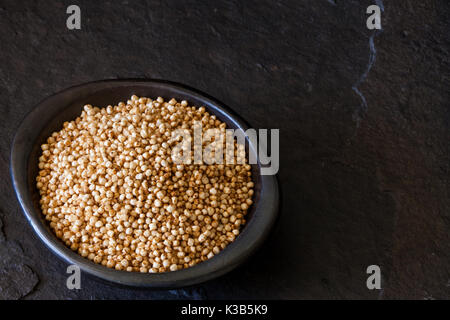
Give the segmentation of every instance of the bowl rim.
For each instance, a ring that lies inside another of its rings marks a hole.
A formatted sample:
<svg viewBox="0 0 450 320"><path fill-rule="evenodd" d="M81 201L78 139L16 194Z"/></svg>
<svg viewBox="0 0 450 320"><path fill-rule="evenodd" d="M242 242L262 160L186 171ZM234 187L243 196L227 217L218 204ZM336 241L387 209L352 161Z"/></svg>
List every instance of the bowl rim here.
<svg viewBox="0 0 450 320"><path fill-rule="evenodd" d="M276 175L260 175L261 193L254 214L238 237L217 255L210 259L188 268L170 272L158 273L147 273L120 271L95 263L83 257L66 246L61 240L56 237L43 220L41 211L34 206L29 188L28 178L29 158L31 151L20 148L20 143L26 139L30 139L30 133L27 129L35 117L61 95L82 90L95 90L94 92L114 86L119 87L127 85L158 86L176 90L182 94L201 100L215 114L219 112L233 122L239 128L245 131L250 127L237 114L224 104L211 96L191 87L176 82L158 79L114 79L89 82L73 86L57 92L40 101L23 119L13 139L10 158L10 173L14 190L25 217L41 241L55 254L66 262L79 266L82 271L106 281L126 286L150 288L177 288L197 284L220 276L230 271L248 259L262 244L267 238L278 216L279 198L279 189ZM31 146L35 145L38 136L32 136ZM255 149L254 145L247 139L248 147ZM258 168L262 167L258 157Z"/></svg>

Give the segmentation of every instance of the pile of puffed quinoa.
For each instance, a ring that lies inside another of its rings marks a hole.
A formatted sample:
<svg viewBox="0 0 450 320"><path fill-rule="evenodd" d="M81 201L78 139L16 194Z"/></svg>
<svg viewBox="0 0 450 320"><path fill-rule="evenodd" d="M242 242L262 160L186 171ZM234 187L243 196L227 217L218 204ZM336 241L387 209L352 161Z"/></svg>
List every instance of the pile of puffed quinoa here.
<svg viewBox="0 0 450 320"><path fill-rule="evenodd" d="M61 131L53 133L42 146L42 154L39 159L39 174L36 180L41 197L40 203L43 214L58 238L73 250L96 263L119 270L147 272L158 272L173 271L189 267L213 257L235 239L245 221L247 211L252 202L253 188L250 167L244 158L244 164L176 164L171 157L171 150L174 144L171 137L173 131L182 128L192 132L194 122L201 121L203 132L211 128L217 128L224 132L227 126L203 108L190 107L186 101L177 102L174 98L167 102L161 96L154 100L133 95L126 103L100 108L86 105L80 116L73 121L65 122ZM237 151L233 156L242 158L243 146L236 143Z"/></svg>

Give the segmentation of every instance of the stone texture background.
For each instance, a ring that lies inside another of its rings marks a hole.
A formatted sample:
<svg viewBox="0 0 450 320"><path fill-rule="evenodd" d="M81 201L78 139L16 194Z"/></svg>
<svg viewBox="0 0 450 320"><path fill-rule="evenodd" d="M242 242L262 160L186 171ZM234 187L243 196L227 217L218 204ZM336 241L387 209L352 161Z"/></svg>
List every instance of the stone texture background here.
<svg viewBox="0 0 450 320"><path fill-rule="evenodd" d="M447 0L414 1L374 0L260 1L27 1L0 0L0 180L0 299L164 299L247 298L390 299L397 298L430 299L450 298L450 117L449 92L450 6ZM83 275L81 291L70 291L65 287L67 265L46 249L33 233L15 199L9 176L9 153L14 134L24 116L43 98L67 87L89 81L113 78L160 78L180 82L197 88L223 101L256 128L281 128L281 165L279 176L283 197L280 223L264 247L244 265L221 278L193 287L177 290L139 290L117 287ZM374 32L366 29L366 7L371 4L383 6L382 31ZM66 7L78 3L82 12L82 30L70 31L66 28ZM372 264L381 265L383 290L366 289L366 267Z"/></svg>

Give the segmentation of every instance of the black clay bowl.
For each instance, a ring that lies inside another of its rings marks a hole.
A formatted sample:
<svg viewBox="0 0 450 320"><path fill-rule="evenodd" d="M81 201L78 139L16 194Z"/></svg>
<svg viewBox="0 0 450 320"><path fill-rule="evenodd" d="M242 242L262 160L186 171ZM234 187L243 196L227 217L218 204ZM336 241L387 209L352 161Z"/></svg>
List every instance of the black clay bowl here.
<svg viewBox="0 0 450 320"><path fill-rule="evenodd" d="M212 258L195 266L181 270L156 274L120 271L96 264L72 251L53 234L43 217L39 205L39 195L34 181L38 173L38 158L40 154L40 145L55 131L61 130L63 122L75 119L81 112L84 105L89 103L101 107L127 100L133 94L140 96L184 99L194 106L205 106L210 113L214 114L221 120L227 123L229 128L247 130L248 126L237 116L216 100L196 90L171 82L155 80L108 80L84 84L64 90L44 100L31 111L20 126L13 142L11 157L11 174L16 194L27 219L41 240L57 255L69 263L78 265L85 272L105 280L124 285L142 287L159 287L172 288L196 284L219 276L233 269L244 261L263 243L275 221L278 211L279 194L276 176L261 175L261 164L256 164L251 167L255 184L254 204L250 208L247 218L247 222L239 236L221 252ZM258 148L247 139L247 152L256 154Z"/></svg>

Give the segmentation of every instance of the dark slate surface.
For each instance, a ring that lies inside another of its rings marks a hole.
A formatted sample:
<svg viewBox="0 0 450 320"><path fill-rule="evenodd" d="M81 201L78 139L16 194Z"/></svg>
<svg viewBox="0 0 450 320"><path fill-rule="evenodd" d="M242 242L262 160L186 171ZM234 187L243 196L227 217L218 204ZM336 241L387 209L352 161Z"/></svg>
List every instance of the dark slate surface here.
<svg viewBox="0 0 450 320"><path fill-rule="evenodd" d="M365 9L375 1L342 0L292 1L149 1L75 1L82 9L82 31L69 31L66 27L66 8L74 1L31 1L27 4L11 0L1 0L0 5L0 112L1 116L0 165L0 217L3 223L0 233L0 299L77 299L137 298L141 299L268 298L415 298L419 299L450 298L450 203L449 180L450 167L449 48L449 5L447 0L413 1L376 1L384 7L381 33L367 30ZM197 286L180 290L137 290L117 287L83 275L81 291L66 289L66 265L45 248L33 233L15 200L9 176L9 152L14 133L23 118L41 99L66 87L93 80L129 78L160 78L184 83L208 93L229 105L255 128L281 128L281 164L279 179L283 194L280 223L265 246L247 264L219 279ZM381 265L383 290L370 291L366 287L366 267L372 264Z"/></svg>

